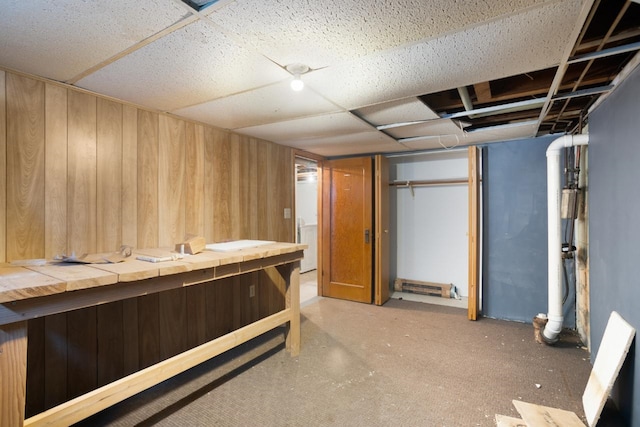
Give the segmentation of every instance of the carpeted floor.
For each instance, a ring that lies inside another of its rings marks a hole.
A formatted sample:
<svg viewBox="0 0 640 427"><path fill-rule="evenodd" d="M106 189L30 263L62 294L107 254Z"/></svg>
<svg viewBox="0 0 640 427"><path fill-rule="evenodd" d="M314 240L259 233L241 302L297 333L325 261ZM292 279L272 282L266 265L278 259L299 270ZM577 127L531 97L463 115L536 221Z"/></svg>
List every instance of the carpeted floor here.
<svg viewBox="0 0 640 427"><path fill-rule="evenodd" d="M86 426L109 425L122 426L495 426L495 414L518 416L511 402L515 399L574 411L582 417L581 397L591 368L587 354L573 334L564 334L558 346L548 347L534 342L532 325L486 319L473 322L466 320L466 310L401 300L391 300L382 307L325 298L318 298L302 308L302 348L299 357L292 358L284 349L284 339L281 329L263 336L98 414L80 424Z"/></svg>

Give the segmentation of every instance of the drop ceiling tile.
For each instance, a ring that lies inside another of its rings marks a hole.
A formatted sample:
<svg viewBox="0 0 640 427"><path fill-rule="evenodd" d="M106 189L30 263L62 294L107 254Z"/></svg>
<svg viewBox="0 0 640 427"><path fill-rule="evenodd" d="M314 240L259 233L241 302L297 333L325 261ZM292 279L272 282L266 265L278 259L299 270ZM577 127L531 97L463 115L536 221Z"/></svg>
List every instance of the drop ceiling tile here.
<svg viewBox="0 0 640 427"><path fill-rule="evenodd" d="M252 127L236 129L236 131L250 136L288 145L293 141L300 142L304 140L315 141L319 139L333 138L343 134L354 134L368 132L378 133L375 129L350 113L346 112L342 112L298 119Z"/></svg>
<svg viewBox="0 0 640 427"><path fill-rule="evenodd" d="M460 127L459 122L455 122L451 120L441 119L418 124L387 129L383 131L396 139L403 138L407 138L419 136L440 136L453 135L462 136L463 133Z"/></svg>
<svg viewBox="0 0 640 427"><path fill-rule="evenodd" d="M368 57L338 66L317 70L306 76L307 84L344 108L351 110L381 103L390 99L402 99L443 90L550 67L559 63L580 12L582 0L568 0L550 4L456 33Z"/></svg>
<svg viewBox="0 0 640 427"><path fill-rule="evenodd" d="M495 127L471 132L465 132L462 136L457 138L452 135L440 138L433 137L405 142L402 143L409 148L415 150L422 150L442 148L451 149L456 147L503 141L526 138L533 138L537 130L537 123L534 121Z"/></svg>
<svg viewBox="0 0 640 427"><path fill-rule="evenodd" d="M312 91L307 89L297 92L292 91L288 79L279 83L254 90L226 97L173 111L174 114L213 125L225 129L232 129L241 128L288 120L299 117L315 115L338 111L337 107Z"/></svg>
<svg viewBox="0 0 640 427"><path fill-rule="evenodd" d="M408 150L391 138L377 131L363 132L308 139L289 141L286 145L308 151L317 154L329 157L361 154L382 153L388 153Z"/></svg>
<svg viewBox="0 0 640 427"><path fill-rule="evenodd" d="M198 21L174 32L105 67L93 74L79 81L78 86L124 100L162 110L173 110L249 89L263 86L289 78L290 74L262 56L237 45L232 40L203 21Z"/></svg>
<svg viewBox="0 0 640 427"><path fill-rule="evenodd" d="M466 0L393 0L373 0L365 2L361 0L347 0L331 2L302 2L295 0L264 1L260 0L246 0L204 12L217 25L241 39L244 43L282 65L301 62L315 69L348 61L392 48L437 36L501 17L544 3L544 0L495 0L470 2Z"/></svg>
<svg viewBox="0 0 640 427"><path fill-rule="evenodd" d="M188 16L186 9L170 1L141 0L137 1L113 0L106 1L78 2L62 0L3 0L0 15L0 64L10 68L60 81L66 81Z"/></svg>
<svg viewBox="0 0 640 427"><path fill-rule="evenodd" d="M396 123L435 119L439 117L434 111L417 98L408 98L391 102L387 102L355 110L354 113L368 122L376 126Z"/></svg>

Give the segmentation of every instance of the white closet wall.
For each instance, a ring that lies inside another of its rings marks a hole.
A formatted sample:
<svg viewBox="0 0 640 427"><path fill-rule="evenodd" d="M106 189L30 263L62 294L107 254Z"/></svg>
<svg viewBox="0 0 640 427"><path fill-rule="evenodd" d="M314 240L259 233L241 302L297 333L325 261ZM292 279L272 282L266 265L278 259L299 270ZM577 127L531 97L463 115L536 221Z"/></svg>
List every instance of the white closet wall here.
<svg viewBox="0 0 640 427"><path fill-rule="evenodd" d="M463 184L432 186L414 186L412 190L406 187L390 187L391 209L391 230L393 234L391 241L391 262L391 279L399 278L442 283L453 283L461 296L468 296L468 185ZM466 179L468 175L468 161L467 150L450 151L390 158L390 181L440 180L445 179Z"/></svg>

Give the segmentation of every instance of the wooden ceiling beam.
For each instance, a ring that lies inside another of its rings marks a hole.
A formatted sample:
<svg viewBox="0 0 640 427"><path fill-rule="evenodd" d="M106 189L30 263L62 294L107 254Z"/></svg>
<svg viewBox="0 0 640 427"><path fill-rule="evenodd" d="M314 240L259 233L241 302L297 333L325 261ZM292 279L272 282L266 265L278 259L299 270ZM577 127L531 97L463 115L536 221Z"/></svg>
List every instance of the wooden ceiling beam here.
<svg viewBox="0 0 640 427"><path fill-rule="evenodd" d="M490 82L482 82L473 85L477 100L480 103L487 103L493 101L492 96L491 88L490 86Z"/></svg>

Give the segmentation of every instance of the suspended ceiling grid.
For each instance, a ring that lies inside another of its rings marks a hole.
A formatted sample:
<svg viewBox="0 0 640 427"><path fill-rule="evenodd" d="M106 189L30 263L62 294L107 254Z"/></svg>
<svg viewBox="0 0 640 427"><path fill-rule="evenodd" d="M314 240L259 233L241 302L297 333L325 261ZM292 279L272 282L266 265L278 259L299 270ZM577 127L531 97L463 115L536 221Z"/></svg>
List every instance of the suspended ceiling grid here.
<svg viewBox="0 0 640 427"><path fill-rule="evenodd" d="M208 6L203 1L157 0L90 2L55 0L6 0L0 18L0 67L57 80L146 107L327 156L429 149L482 143L576 130L588 120L588 110L600 96L610 91L623 67L634 65L640 39L640 4L618 0L488 0L482 1L422 0L314 2L298 0L220 0ZM302 77L306 85L302 92L292 92L289 86L292 77L285 66L301 62L312 69ZM601 59L581 60L594 52L606 53Z"/></svg>

